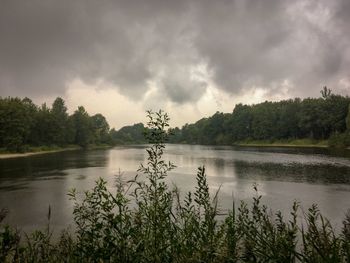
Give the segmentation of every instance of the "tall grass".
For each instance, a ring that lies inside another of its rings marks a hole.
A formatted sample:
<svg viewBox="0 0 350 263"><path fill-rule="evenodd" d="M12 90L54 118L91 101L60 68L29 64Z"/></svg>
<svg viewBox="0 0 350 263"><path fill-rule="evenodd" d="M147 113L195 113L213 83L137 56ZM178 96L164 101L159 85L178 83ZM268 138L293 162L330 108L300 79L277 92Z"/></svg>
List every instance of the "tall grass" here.
<svg viewBox="0 0 350 263"><path fill-rule="evenodd" d="M197 184L194 190L182 196L176 187L170 188L165 182L168 172L175 168L173 164L162 159L168 134L166 130L169 119L167 115L161 112L148 112L148 130L147 138L152 145L147 149L148 156L147 163L140 166L135 178L127 182L119 179L113 191L108 190L106 181L99 179L93 189L84 193L82 201L78 198L79 193L73 190L68 194L74 203L73 213L76 229L75 233L63 232L59 240L53 243L49 226L42 231L36 231L32 235L23 237L17 230L1 224L0 233L0 262L350 262L350 213L345 217L341 233L336 234L329 221L321 215L316 205L312 206L304 215L304 223L299 221L299 203L292 203L290 218L284 219L280 211L272 214L268 208L261 204L261 198L255 186L256 195L251 205L243 202L237 205L233 201L233 208L223 218L218 207L218 192L211 196L204 167L199 167L196 176ZM0 218L1 223L7 212L1 209Z"/></svg>

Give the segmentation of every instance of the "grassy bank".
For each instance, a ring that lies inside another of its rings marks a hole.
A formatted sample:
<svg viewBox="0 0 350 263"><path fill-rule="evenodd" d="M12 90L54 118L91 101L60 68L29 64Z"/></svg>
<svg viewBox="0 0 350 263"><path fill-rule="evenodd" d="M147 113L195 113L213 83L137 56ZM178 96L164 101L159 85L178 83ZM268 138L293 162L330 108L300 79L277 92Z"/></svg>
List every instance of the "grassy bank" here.
<svg viewBox="0 0 350 263"><path fill-rule="evenodd" d="M32 155L37 155L53 153L65 151L79 150L85 149L77 145L70 145L68 146L63 147L57 146L45 146L27 147L26 151L25 152L17 153L7 151L3 149L0 149L0 159L16 158L34 156ZM88 147L84 148L87 150L107 149L112 147L114 146L104 144L102 145L89 145Z"/></svg>
<svg viewBox="0 0 350 263"><path fill-rule="evenodd" d="M324 148L328 147L328 140L322 140L302 139L298 139L294 140L272 140L274 141L268 140L246 140L235 143L234 145L239 146L245 146L264 147L303 147L307 148L309 147Z"/></svg>
<svg viewBox="0 0 350 263"><path fill-rule="evenodd" d="M66 147L50 146L49 146L29 147L26 152L17 153L9 152L4 150L0 151L0 159L16 158L33 156L34 155L38 155L52 153L64 151L78 150L82 148L81 147L76 145L71 145Z"/></svg>

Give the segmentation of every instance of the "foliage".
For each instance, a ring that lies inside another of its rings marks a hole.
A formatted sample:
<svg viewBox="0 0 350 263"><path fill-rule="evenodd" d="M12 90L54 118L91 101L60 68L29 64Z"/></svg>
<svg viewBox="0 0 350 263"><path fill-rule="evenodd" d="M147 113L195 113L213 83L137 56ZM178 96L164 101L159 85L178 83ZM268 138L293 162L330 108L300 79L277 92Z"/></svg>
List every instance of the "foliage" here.
<svg viewBox="0 0 350 263"><path fill-rule="evenodd" d="M21 100L18 98L9 98L5 99L0 99L0 147L4 146L10 151L25 151L24 147L28 142L30 133L30 129L33 121L31 117L31 105L27 99Z"/></svg>
<svg viewBox="0 0 350 263"><path fill-rule="evenodd" d="M333 147L343 148L346 147L350 146L350 131L346 131L348 132L341 133L337 133L332 135L329 140L329 145Z"/></svg>
<svg viewBox="0 0 350 263"><path fill-rule="evenodd" d="M322 97L318 98L307 98L303 100L298 98L291 100L284 100L277 102L271 102L267 101L259 104L249 105L237 104L231 114L215 113L212 117L202 119L193 124L185 124L181 129L176 128L171 131L176 135L170 140L173 143L210 144L233 144L248 140L255 140L270 141L303 139L322 140L328 139L334 134L344 133L347 129L346 122L350 123L350 113L349 115L350 98L333 94L330 89L325 87L321 92Z"/></svg>
<svg viewBox="0 0 350 263"><path fill-rule="evenodd" d="M88 114L83 106L79 106L72 116L73 121L75 129L75 142L79 145L85 148L92 142L92 137L93 135L91 129L92 131L92 122L89 115Z"/></svg>
<svg viewBox="0 0 350 263"><path fill-rule="evenodd" d="M115 188L110 190L105 180L99 179L93 189L84 193L82 198L74 189L69 194L75 204L73 214L76 225L75 235L65 231L57 242L52 242L49 225L44 231L36 231L21 243L19 232L4 225L0 225L0 261L5 262L216 262L350 262L350 214L346 215L341 233L335 231L328 220L321 215L315 204L304 214L304 223L299 221L299 203L293 203L290 216L285 220L280 212L272 214L266 206L262 204L262 197L254 185L256 194L251 205L241 202L237 209L234 202L231 212L225 213L218 208L218 192L212 194L209 188L204 167L199 167L196 178L198 183L193 192L188 192L183 199L177 187L170 189L165 181L168 174L175 166L170 162L163 160L169 117L161 111L156 113L148 112L149 123L147 137L151 145L147 150L148 158L146 164L141 164L136 177L132 181L124 182L121 174L117 179ZM7 211L3 210L0 213L0 224Z"/></svg>
<svg viewBox="0 0 350 263"><path fill-rule="evenodd" d="M66 108L64 100L62 98L58 97L59 98L56 98L52 105L51 113L52 117L52 129L54 132L52 140L53 144L60 145L64 144L66 141L67 135L68 117L67 108Z"/></svg>
<svg viewBox="0 0 350 263"><path fill-rule="evenodd" d="M169 142L176 143L223 145L237 144L243 141L270 141L310 139L311 140L330 140L330 146L341 147L348 146L348 135L350 128L350 98L346 96L335 95L325 86L321 91L322 98L293 99L274 102L266 101L262 103L251 105L237 104L232 113L223 113L217 112L209 118L203 118L193 124L186 124L181 128L168 129L172 135ZM26 151L32 146L63 146L73 144L77 144L85 148L92 144L143 144L148 142L143 135L146 129L142 123L123 127L119 130L111 129L104 116L100 114L90 116L81 105L72 115L68 115L64 100L58 97L53 103L51 108L44 104L38 107L28 98L21 99L17 98L0 98L0 148L5 148L9 151L18 152Z"/></svg>
<svg viewBox="0 0 350 263"><path fill-rule="evenodd" d="M58 97L53 103L51 108L44 103L40 107L35 105L30 99L26 98L22 99L9 97L5 98L0 98L0 148L5 148L9 151L14 152L23 152L35 147L43 146L47 147L66 146L72 144L77 144L85 148L90 144L112 144L109 127L108 123L103 115L99 114L90 116L81 105L78 110L69 116L63 99Z"/></svg>
<svg viewBox="0 0 350 263"><path fill-rule="evenodd" d="M91 117L92 127L93 141L99 143L109 143L110 140L109 135L110 128L108 123L104 116L101 114L96 114Z"/></svg>
<svg viewBox="0 0 350 263"><path fill-rule="evenodd" d="M325 85L322 90L320 92L323 98L326 99L330 97L332 93L331 89L328 89Z"/></svg>
<svg viewBox="0 0 350 263"><path fill-rule="evenodd" d="M121 129L117 131L113 128L110 133L112 142L115 144L143 144L147 143L147 139L146 141L144 134L145 132L145 128L142 123L138 123L131 126L125 126L121 128Z"/></svg>
<svg viewBox="0 0 350 263"><path fill-rule="evenodd" d="M350 106L349 104L347 118L346 117L346 122L347 130L350 131Z"/></svg>

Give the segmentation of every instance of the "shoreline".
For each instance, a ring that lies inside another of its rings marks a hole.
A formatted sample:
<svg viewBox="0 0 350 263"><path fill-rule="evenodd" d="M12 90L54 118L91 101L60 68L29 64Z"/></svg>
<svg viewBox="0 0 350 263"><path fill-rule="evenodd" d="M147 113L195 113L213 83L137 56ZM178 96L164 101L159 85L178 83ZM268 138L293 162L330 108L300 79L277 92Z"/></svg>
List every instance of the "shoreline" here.
<svg viewBox="0 0 350 263"><path fill-rule="evenodd" d="M6 159L19 158L28 157L36 155L47 154L66 151L80 150L82 148L78 147L69 147L71 148L66 148L50 150L40 151L34 152L16 153L0 153L0 159Z"/></svg>
<svg viewBox="0 0 350 263"><path fill-rule="evenodd" d="M35 151L28 152L22 153L0 153L0 160L3 159L22 158L38 155L54 153L66 151L82 150L83 148L79 146L72 146L74 147L61 148L49 150ZM90 146L85 150L92 150L105 149L113 147L114 146L100 145L96 145L94 146Z"/></svg>
<svg viewBox="0 0 350 263"><path fill-rule="evenodd" d="M324 143L314 143L316 144L308 143L303 144L295 143L288 143L278 142L270 143L260 142L262 143L256 142L236 142L238 143L228 144L211 144L207 146L224 146L245 147L271 147L292 148L324 148L322 149L329 148L333 148L328 145ZM195 145L200 145L202 144L198 144L178 143L169 143L172 144ZM346 147L343 149L350 149L350 147L346 148ZM201 145L205 145L207 144L203 144Z"/></svg>
<svg viewBox="0 0 350 263"><path fill-rule="evenodd" d="M240 143L238 144L234 144L234 146L245 147L274 147L293 148L328 148L330 147L326 145L310 144L301 145L295 144L276 144L270 143L272 144L268 144L248 143Z"/></svg>
<svg viewBox="0 0 350 263"><path fill-rule="evenodd" d="M247 140L237 141L234 145L236 146L249 147L273 147L294 148L331 148L329 145L329 141L327 140L302 139L301 139L294 139L290 140L270 140L272 141L266 140Z"/></svg>

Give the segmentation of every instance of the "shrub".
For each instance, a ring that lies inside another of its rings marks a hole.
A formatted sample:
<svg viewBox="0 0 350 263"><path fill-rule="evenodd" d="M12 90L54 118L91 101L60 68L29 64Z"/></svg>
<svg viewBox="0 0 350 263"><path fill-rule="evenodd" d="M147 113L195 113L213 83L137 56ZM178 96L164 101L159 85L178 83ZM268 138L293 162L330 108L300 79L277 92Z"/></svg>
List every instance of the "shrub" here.
<svg viewBox="0 0 350 263"><path fill-rule="evenodd" d="M342 148L350 146L350 131L343 133L338 133L332 134L330 138L329 139L329 146L331 147L335 147Z"/></svg>

